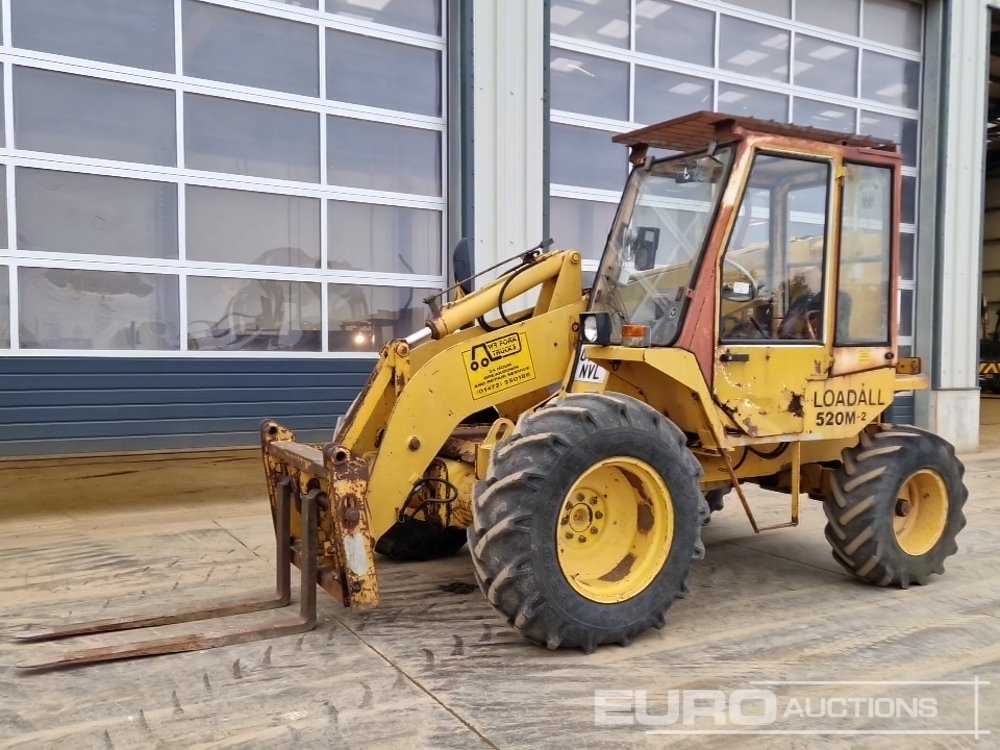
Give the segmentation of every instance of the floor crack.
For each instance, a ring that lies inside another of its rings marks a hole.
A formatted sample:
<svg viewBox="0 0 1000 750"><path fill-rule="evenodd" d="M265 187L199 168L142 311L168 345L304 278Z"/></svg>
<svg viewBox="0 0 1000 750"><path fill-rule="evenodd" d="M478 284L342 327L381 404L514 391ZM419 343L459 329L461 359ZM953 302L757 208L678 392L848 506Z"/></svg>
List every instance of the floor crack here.
<svg viewBox="0 0 1000 750"><path fill-rule="evenodd" d="M419 690L427 696L479 738L485 746L494 750L500 750L499 746L492 741L467 720L460 715L421 683L418 679L412 676L379 649L367 640L358 632L342 619L334 615L334 617L341 625L400 675L409 681Z"/></svg>

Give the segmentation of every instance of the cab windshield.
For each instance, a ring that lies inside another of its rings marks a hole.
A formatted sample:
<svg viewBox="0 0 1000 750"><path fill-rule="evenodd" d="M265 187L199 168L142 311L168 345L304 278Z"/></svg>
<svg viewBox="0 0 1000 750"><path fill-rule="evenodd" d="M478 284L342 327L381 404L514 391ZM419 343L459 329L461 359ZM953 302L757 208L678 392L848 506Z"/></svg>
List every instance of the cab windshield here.
<svg viewBox="0 0 1000 750"><path fill-rule="evenodd" d="M732 160L732 147L718 149L712 156L703 152L655 161L650 168L642 167L632 170L595 282L591 309L611 312L619 324L640 324L650 327L650 345L671 345L680 326L687 289L692 283Z"/></svg>

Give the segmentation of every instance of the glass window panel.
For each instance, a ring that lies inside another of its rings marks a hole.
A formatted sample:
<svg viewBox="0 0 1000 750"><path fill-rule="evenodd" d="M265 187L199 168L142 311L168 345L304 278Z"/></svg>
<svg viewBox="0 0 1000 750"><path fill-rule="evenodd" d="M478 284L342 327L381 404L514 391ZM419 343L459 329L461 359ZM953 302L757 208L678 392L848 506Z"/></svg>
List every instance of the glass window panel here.
<svg viewBox="0 0 1000 750"><path fill-rule="evenodd" d="M713 66L715 13L664 0L637 0L635 9L636 47L638 51L707 66Z"/></svg>
<svg viewBox="0 0 1000 750"><path fill-rule="evenodd" d="M856 109L835 105L813 100L796 97L794 101L794 122L797 124L853 134L855 130L856 120Z"/></svg>
<svg viewBox="0 0 1000 750"><path fill-rule="evenodd" d="M191 76L311 96L319 95L318 46L317 27L311 25L191 0L185 0L183 9L184 73Z"/></svg>
<svg viewBox="0 0 1000 750"><path fill-rule="evenodd" d="M19 294L20 346L25 349L148 350L178 350L179 344L178 278L170 275L66 269L21 267L18 272Z"/></svg>
<svg viewBox="0 0 1000 750"><path fill-rule="evenodd" d="M905 165L916 166L918 153L918 123L916 119L902 118L884 114L862 111L859 133L891 139L901 147Z"/></svg>
<svg viewBox="0 0 1000 750"><path fill-rule="evenodd" d="M4 90L6 75L6 66L0 65L0 93ZM5 123L5 105L5 96L0 96L0 123ZM5 127L0 127L0 147L6 146L6 139Z"/></svg>
<svg viewBox="0 0 1000 750"><path fill-rule="evenodd" d="M438 131L413 128L398 125L331 116L328 119L328 183L373 189L437 196L441 196L441 136Z"/></svg>
<svg viewBox="0 0 1000 750"><path fill-rule="evenodd" d="M22 149L172 166L176 164L175 93L168 90L16 66L13 73L14 118L14 137L17 148Z"/></svg>
<svg viewBox="0 0 1000 750"><path fill-rule="evenodd" d="M116 64L167 72L174 72L174 0L72 0L12 0L11 11L12 33L14 44L19 47L74 57L86 58Z"/></svg>
<svg viewBox="0 0 1000 750"><path fill-rule="evenodd" d="M386 25L400 27L430 34L441 35L441 0L326 0L326 12Z"/></svg>
<svg viewBox="0 0 1000 750"><path fill-rule="evenodd" d="M835 3L828 0L797 0L795 7L796 20L846 34L855 35L859 34L860 0L839 0Z"/></svg>
<svg viewBox="0 0 1000 750"><path fill-rule="evenodd" d="M569 111L626 121L630 119L628 110L629 94L629 65L625 63L550 47L551 105L552 109Z"/></svg>
<svg viewBox="0 0 1000 750"><path fill-rule="evenodd" d="M8 220L7 213L7 197L6 174L6 166L0 165L0 247L5 248L9 248ZM1 290L3 285L0 285Z"/></svg>
<svg viewBox="0 0 1000 750"><path fill-rule="evenodd" d="M682 75L665 71L636 66L635 73L635 121L650 124L674 118L695 111L712 109L712 99L713 91L712 82L708 79Z"/></svg>
<svg viewBox="0 0 1000 750"><path fill-rule="evenodd" d="M550 128L551 140L551 183L621 191L627 174L627 149L611 141L613 133L553 123Z"/></svg>
<svg viewBox="0 0 1000 750"><path fill-rule="evenodd" d="M18 244L20 250L159 258L178 258L177 221L177 187L172 183L18 167L15 174Z"/></svg>
<svg viewBox="0 0 1000 750"><path fill-rule="evenodd" d="M858 49L797 33L795 43L794 84L852 97L856 96L857 82Z"/></svg>
<svg viewBox="0 0 1000 750"><path fill-rule="evenodd" d="M187 281L188 329L188 349L203 351L321 351L321 287L319 283L257 279L189 277Z"/></svg>
<svg viewBox="0 0 1000 750"><path fill-rule="evenodd" d="M0 266L0 348L10 348L10 303L9 270L7 266Z"/></svg>
<svg viewBox="0 0 1000 750"><path fill-rule="evenodd" d="M900 305L899 318L899 336L913 336L914 290L902 289L899 292Z"/></svg>
<svg viewBox="0 0 1000 750"><path fill-rule="evenodd" d="M906 60L866 50L863 53L862 88L862 97L895 106L916 109L919 102L920 65L917 61Z"/></svg>
<svg viewBox="0 0 1000 750"><path fill-rule="evenodd" d="M758 11L784 17L790 17L790 0L725 0L732 5L736 5Z"/></svg>
<svg viewBox="0 0 1000 750"><path fill-rule="evenodd" d="M442 273L442 213L434 210L330 200L328 208L329 268L341 270L437 275Z"/></svg>
<svg viewBox="0 0 1000 750"><path fill-rule="evenodd" d="M422 300L438 290L335 284L330 284L328 291L329 313L329 351L379 351L384 344L392 339L404 337L424 327L428 314L428 309Z"/></svg>
<svg viewBox="0 0 1000 750"><path fill-rule="evenodd" d="M553 0L550 10L550 28L552 34L562 35L618 47L629 47L630 28L629 24L630 0Z"/></svg>
<svg viewBox="0 0 1000 750"><path fill-rule="evenodd" d="M746 75L788 82L789 72L788 64L790 32L785 31L754 22L723 16L721 23L720 48L720 67Z"/></svg>
<svg viewBox="0 0 1000 750"><path fill-rule="evenodd" d="M904 280L913 280L915 277L915 235L909 232L900 234L900 264L899 275Z"/></svg>
<svg viewBox="0 0 1000 750"><path fill-rule="evenodd" d="M864 37L871 40L917 51L921 49L922 20L923 10L921 6L908 0L864 0Z"/></svg>
<svg viewBox="0 0 1000 750"><path fill-rule="evenodd" d="M442 115L441 74L441 51L327 29L326 55L327 87L327 98L370 106L434 116Z"/></svg>
<svg viewBox="0 0 1000 750"><path fill-rule="evenodd" d="M841 245L839 263L839 286L837 304L836 344L841 345L874 344L887 343L889 336L889 300L890 280L892 173L888 168L851 164L846 164L843 194Z"/></svg>
<svg viewBox="0 0 1000 750"><path fill-rule="evenodd" d="M318 114L253 103L186 93L185 113L186 166L194 169L299 181L319 182L319 118Z"/></svg>
<svg viewBox="0 0 1000 750"><path fill-rule="evenodd" d="M718 110L728 114L749 116L767 120L787 121L788 113L788 97L785 95L719 82Z"/></svg>
<svg viewBox="0 0 1000 750"><path fill-rule="evenodd" d="M320 264L320 200L313 198L223 189L191 185L186 188L187 212L187 257L194 260L249 264L318 268Z"/></svg>
<svg viewBox="0 0 1000 750"><path fill-rule="evenodd" d="M901 207L901 222L909 224L915 223L917 188L917 178L912 176L902 176Z"/></svg>
<svg viewBox="0 0 1000 750"><path fill-rule="evenodd" d="M745 196L741 200L734 229L722 261L724 269L720 310L720 336L723 340L822 339L825 321L822 300L824 290L827 210L831 167L828 163L758 153L754 158ZM750 290L753 300L734 300L725 292L733 292L743 277L756 279ZM770 209L778 207L777 196L787 196L787 208L778 213Z"/></svg>
<svg viewBox="0 0 1000 750"><path fill-rule="evenodd" d="M615 216L617 204L611 203L552 197L550 201L550 215L551 233L557 247L579 249L587 259L597 260L601 257Z"/></svg>

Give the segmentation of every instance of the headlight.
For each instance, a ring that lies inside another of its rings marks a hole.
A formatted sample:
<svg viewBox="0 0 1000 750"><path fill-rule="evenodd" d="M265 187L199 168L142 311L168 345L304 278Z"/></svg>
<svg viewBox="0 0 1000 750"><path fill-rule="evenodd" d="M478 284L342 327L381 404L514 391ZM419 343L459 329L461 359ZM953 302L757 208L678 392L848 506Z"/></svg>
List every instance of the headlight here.
<svg viewBox="0 0 1000 750"><path fill-rule="evenodd" d="M611 319L609 313L603 312L595 312L591 313L582 313L580 321L580 329L583 342L588 344L605 345L609 345L611 338Z"/></svg>

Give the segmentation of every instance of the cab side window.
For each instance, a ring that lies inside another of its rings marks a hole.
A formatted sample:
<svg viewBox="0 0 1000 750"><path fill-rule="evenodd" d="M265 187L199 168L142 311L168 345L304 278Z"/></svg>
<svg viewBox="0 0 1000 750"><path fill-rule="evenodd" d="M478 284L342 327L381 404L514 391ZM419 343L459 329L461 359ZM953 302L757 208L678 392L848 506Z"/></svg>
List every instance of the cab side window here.
<svg viewBox="0 0 1000 750"><path fill-rule="evenodd" d="M842 229L839 265L839 290L835 343L840 346L889 344L891 231L892 173L890 168L847 163L845 167Z"/></svg>
<svg viewBox="0 0 1000 750"><path fill-rule="evenodd" d="M824 262L826 248L831 169L828 162L759 153L754 160L750 176L720 268L720 341L727 342L822 341L824 332Z"/></svg>

